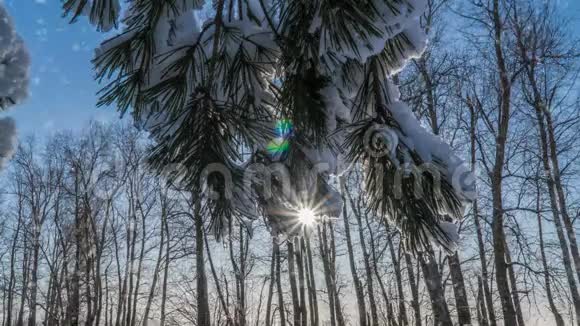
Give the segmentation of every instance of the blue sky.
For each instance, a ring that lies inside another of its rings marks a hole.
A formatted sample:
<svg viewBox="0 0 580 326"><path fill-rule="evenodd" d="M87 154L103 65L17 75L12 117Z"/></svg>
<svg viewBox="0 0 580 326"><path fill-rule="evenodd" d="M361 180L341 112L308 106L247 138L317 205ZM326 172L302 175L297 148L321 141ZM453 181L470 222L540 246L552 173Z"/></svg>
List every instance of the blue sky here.
<svg viewBox="0 0 580 326"><path fill-rule="evenodd" d="M89 119L110 120L118 118L118 114L111 108L96 108L96 93L100 86L93 80L91 61L93 50L105 37L99 33L83 19L72 25L62 18L60 7L61 0L3 0L13 18L18 32L24 39L31 54L32 59L30 97L27 101L7 113L17 120L21 136L33 133L41 134L63 128L80 129ZM563 11L575 18L580 16L580 0L556 0Z"/></svg>

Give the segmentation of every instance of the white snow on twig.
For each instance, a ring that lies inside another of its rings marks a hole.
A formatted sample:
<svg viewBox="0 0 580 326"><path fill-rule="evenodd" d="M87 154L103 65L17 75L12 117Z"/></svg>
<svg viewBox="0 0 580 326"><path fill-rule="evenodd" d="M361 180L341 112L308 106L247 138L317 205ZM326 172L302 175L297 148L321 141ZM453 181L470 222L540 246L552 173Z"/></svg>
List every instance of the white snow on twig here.
<svg viewBox="0 0 580 326"><path fill-rule="evenodd" d="M8 106L19 103L28 96L29 72L30 58L22 40L16 33L13 26L12 20L4 7L0 3L0 98L3 103L4 109Z"/></svg>
<svg viewBox="0 0 580 326"><path fill-rule="evenodd" d="M21 102L28 96L29 74L30 58L22 40L19 35L15 32L12 20L5 8L0 3L0 110L4 110L13 105ZM10 118L4 118L0 120L0 170L4 167L6 163L12 156L16 141L16 128L14 120Z"/></svg>
<svg viewBox="0 0 580 326"><path fill-rule="evenodd" d="M0 169L2 169L10 158L12 157L14 150L16 139L16 129L15 124L13 119L9 118L0 119Z"/></svg>

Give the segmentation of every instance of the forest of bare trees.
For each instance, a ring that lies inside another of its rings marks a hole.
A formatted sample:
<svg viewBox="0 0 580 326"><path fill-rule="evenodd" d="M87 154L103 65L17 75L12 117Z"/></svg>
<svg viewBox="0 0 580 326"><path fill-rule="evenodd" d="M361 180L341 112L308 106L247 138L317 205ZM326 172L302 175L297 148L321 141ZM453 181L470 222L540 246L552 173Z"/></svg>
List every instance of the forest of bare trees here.
<svg viewBox="0 0 580 326"><path fill-rule="evenodd" d="M578 79L580 60L576 22L567 17L563 5L555 1L513 0L430 0L421 22L431 38L426 52L395 77L403 98L432 133L445 138L473 170L477 179L477 198L469 205L459 226L461 241L454 255L433 246L418 254L405 251L399 229L374 215L362 190L362 173L355 168L333 181L345 201L341 218L319 221L304 237L274 240L262 218L251 222L232 219L224 237L215 238L198 195L167 181L165 174L151 169L146 160L151 143L146 134L129 125L90 122L82 131L62 131L43 137L22 135L15 155L2 172L0 216L0 314L2 326L44 325L127 326L170 325L225 326L335 326L508 325L580 325L580 257L576 225L579 215L580 97Z"/></svg>

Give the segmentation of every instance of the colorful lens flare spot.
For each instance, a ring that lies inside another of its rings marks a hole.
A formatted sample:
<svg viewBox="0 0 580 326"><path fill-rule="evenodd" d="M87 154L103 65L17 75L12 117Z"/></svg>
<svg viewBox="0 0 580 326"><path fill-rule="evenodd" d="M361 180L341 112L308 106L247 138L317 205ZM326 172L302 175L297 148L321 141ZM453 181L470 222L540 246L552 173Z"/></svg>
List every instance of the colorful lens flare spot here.
<svg viewBox="0 0 580 326"><path fill-rule="evenodd" d="M290 145L288 140L284 139L277 138L269 143L267 147L268 152L273 155L279 155L285 153L289 150Z"/></svg>
<svg viewBox="0 0 580 326"><path fill-rule="evenodd" d="M293 135L293 125L291 121L287 119L283 119L283 120L278 121L276 125L275 131L278 137L287 139Z"/></svg>
<svg viewBox="0 0 580 326"><path fill-rule="evenodd" d="M277 137L273 140L267 145L267 149L271 156L277 159L279 159L285 155L289 151L290 145L290 139L293 134L293 125L291 121L286 119L282 119L276 123L275 132Z"/></svg>

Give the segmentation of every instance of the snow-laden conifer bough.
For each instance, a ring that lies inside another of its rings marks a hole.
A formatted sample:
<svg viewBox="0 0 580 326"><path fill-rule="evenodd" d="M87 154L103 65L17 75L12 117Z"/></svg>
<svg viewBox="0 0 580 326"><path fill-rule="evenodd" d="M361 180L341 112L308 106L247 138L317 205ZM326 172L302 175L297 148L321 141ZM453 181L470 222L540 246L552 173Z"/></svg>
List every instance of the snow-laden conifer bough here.
<svg viewBox="0 0 580 326"><path fill-rule="evenodd" d="M0 111L4 111L11 106L19 103L28 96L29 70L30 58L22 40L14 29L12 20L2 3L0 3ZM0 117L0 169L2 169L13 153L15 145L16 129L14 121L10 118L4 118Z"/></svg>
<svg viewBox="0 0 580 326"><path fill-rule="evenodd" d="M261 214L266 218L274 234L296 235L296 212L309 208L318 216L337 217L342 213L343 201L339 192L329 185L329 178L344 173L344 167L361 166L365 174L365 191L375 215L392 220L403 233L407 249L420 250L431 241L451 250L458 236L452 222L462 216L464 203L470 200L474 189L472 174L443 141L424 129L406 104L399 101L400 93L390 78L403 67L408 59L420 56L427 42L419 22L426 0L216 0L210 10L203 0L132 0L122 15L118 0L70 0L64 2L64 12L74 21L83 14L103 32L120 27L120 33L106 41L95 51L94 66L98 80L108 82L101 92L100 105L115 104L122 113L130 112L138 125L149 131L157 144L150 156L151 165L161 171L168 166L185 166L171 175L172 181L186 185L194 194L202 194L205 185L220 196L204 197L205 212L211 215L212 226L218 238L228 226L231 218L250 220ZM286 189L283 174L274 172L273 180L269 179L268 168L282 164L286 168L292 185ZM217 167L230 173L234 189L224 186L224 177L206 168ZM277 122L290 126L283 135L272 134ZM328 163L326 171L312 170L320 163ZM210 19L200 20L202 8ZM276 151L267 151L273 138ZM251 183L245 182L249 171L253 173Z"/></svg>

